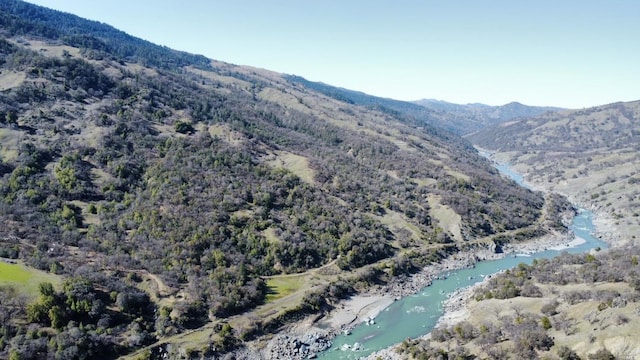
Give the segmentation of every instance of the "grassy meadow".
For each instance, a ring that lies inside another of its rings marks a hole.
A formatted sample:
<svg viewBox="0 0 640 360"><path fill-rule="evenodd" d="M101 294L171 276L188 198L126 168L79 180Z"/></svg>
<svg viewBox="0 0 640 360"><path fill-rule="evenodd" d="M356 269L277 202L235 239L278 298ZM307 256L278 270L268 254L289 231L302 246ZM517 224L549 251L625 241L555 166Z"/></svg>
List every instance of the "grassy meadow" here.
<svg viewBox="0 0 640 360"><path fill-rule="evenodd" d="M37 296L38 288L38 284L45 282L50 282L56 286L60 283L60 277L53 274L48 273L28 267L20 263L11 263L3 261L0 261L0 287L5 286L11 286L20 292L30 295Z"/></svg>

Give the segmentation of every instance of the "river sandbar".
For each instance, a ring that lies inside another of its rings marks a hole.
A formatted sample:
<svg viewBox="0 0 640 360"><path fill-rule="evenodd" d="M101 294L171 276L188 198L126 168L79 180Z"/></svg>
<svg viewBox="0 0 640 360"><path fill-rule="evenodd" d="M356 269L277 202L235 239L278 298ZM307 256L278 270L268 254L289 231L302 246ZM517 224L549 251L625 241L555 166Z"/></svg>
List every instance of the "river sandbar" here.
<svg viewBox="0 0 640 360"><path fill-rule="evenodd" d="M352 325L356 325L369 319L375 318L378 314L394 302L392 297L381 295L355 295L350 298L341 302L337 308L333 310L323 319L317 325L321 327L329 327L335 329L340 329Z"/></svg>

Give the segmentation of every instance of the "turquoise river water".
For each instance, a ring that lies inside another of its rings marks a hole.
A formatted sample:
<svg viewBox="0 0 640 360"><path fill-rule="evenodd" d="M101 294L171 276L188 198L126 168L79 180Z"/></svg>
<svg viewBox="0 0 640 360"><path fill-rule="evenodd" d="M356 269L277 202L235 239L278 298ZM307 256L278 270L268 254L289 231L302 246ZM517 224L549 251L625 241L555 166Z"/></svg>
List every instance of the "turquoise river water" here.
<svg viewBox="0 0 640 360"><path fill-rule="evenodd" d="M443 303L449 295L460 289L480 282L487 276L516 266L520 263L530 264L534 259L555 257L564 251L572 253L581 253L597 247L604 248L608 245L593 236L594 228L592 221L592 212L581 210L574 218L570 228L577 238L583 238L585 242L574 247L561 250L548 250L528 255L509 255L501 259L478 262L475 267L448 272L416 294L401 299L393 303L376 317L375 324L371 325L362 324L353 329L350 335L341 335L335 338L332 347L317 356L322 359L357 359L365 357L374 352L401 342L408 338L417 338L430 332L443 314ZM503 164L496 164L497 169L523 186L522 177Z"/></svg>

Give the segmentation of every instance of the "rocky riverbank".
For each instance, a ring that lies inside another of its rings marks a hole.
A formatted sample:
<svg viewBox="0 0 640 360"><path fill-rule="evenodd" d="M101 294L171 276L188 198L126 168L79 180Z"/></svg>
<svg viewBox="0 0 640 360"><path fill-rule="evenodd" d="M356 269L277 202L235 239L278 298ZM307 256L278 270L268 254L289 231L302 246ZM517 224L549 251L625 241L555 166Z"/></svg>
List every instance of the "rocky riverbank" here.
<svg viewBox="0 0 640 360"><path fill-rule="evenodd" d="M489 279L492 277L488 275L483 281L476 284L456 291L450 295L443 305L444 310L444 314L438 321L436 327L443 326L451 326L468 318L469 312L466 306L473 294L474 289L480 286ZM396 350L397 345L396 345L377 351L369 355L365 360L402 360L403 358ZM424 337L429 337L431 333L424 335Z"/></svg>
<svg viewBox="0 0 640 360"><path fill-rule="evenodd" d="M436 327L443 326L452 326L468 318L469 314L467 306L473 295L475 289L481 286L493 276L488 276L482 281L472 286L460 289L450 295L443 305L444 313L438 321ZM527 254L550 249L555 250L561 250L582 244L586 240L570 235L555 234L543 237L534 241L517 244L511 244L505 248L505 254ZM613 220L609 217L602 214L594 213L593 222L596 229L595 233L599 238L613 246L621 245L620 238L616 230ZM396 345L383 349L373 353L366 358L366 360L400 360L404 358L395 351ZM430 333L423 336L429 337Z"/></svg>
<svg viewBox="0 0 640 360"><path fill-rule="evenodd" d="M302 321L291 325L266 341L252 342L235 353L235 358L263 360L278 359L301 359L314 358L316 354L329 348L334 337L343 332L348 332L356 326L366 321L372 321L383 310L397 299L417 293L444 272L472 266L478 261L490 259L502 256L489 250L482 250L474 253L468 252L455 254L438 264L428 266L421 271L410 276L400 276L392 283L371 288L366 292L355 295L343 301L332 311L320 319L316 316L309 317Z"/></svg>
<svg viewBox="0 0 640 360"><path fill-rule="evenodd" d="M392 283L371 288L365 293L361 293L343 301L332 311L319 319L315 316L291 325L259 346L247 347L242 350L241 358L252 359L302 359L313 358L316 354L329 348L333 338L342 332L347 332L363 322L373 319L396 299L418 293L435 279L448 271L474 266L479 261L494 259L513 253L529 253L551 248L563 248L575 244L576 238L561 234L554 234L532 241L511 245L505 248L506 252L502 254L497 254L489 249L462 252L451 256L438 264L430 265L414 275L397 277ZM470 290L466 289L455 293L447 302L445 319L454 320L464 315L464 299ZM395 359L395 352L389 349L389 353L375 353L384 359Z"/></svg>

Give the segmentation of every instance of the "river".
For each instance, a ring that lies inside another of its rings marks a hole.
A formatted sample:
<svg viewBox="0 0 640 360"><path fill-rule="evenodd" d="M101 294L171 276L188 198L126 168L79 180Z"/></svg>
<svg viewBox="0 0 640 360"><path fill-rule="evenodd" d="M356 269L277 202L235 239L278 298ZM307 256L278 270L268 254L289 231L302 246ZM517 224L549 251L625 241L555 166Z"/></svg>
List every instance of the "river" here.
<svg viewBox="0 0 640 360"><path fill-rule="evenodd" d="M474 267L444 273L429 286L425 287L417 294L405 297L393 303L376 317L374 324L362 324L353 329L350 335L340 335L334 339L332 347L317 356L323 359L357 359L365 357L374 352L399 343L408 338L417 338L430 332L444 312L443 305L448 296L458 290L475 284L483 280L487 276L516 266L520 263L530 264L534 259L555 257L564 251L575 253L585 252L596 247L604 248L608 247L606 243L592 236L595 229L592 220L593 214L589 211L581 209L573 219L570 229L580 244L570 248L548 250L530 254L508 255L500 259L480 262ZM522 186L526 186L521 175L514 172L505 164L495 164L499 171L512 179Z"/></svg>

